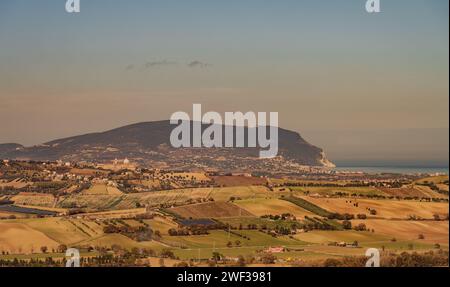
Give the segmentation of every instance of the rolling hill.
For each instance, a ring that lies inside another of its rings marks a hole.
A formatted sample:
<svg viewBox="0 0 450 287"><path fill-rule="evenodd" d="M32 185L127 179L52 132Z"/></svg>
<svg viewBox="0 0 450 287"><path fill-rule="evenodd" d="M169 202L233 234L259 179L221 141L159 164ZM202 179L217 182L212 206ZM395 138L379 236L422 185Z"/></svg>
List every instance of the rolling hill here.
<svg viewBox="0 0 450 287"><path fill-rule="evenodd" d="M5 159L32 160L57 160L72 161L109 162L116 158L128 158L132 161L139 163L152 164L158 164L166 168L190 168L194 167L205 168L215 168L221 170L243 170L245 166L249 170L255 170L255 165L262 166L259 157L260 147L228 148L173 148L170 143L170 134L175 126L168 121L158 121L156 122L146 122L134 124L99 133L93 133L54 140L37 146L25 147L19 144L6 144L0 145L0 158ZM280 166L287 162L300 165L311 166L334 166L327 159L322 149L312 145L303 139L298 133L283 129L279 129L279 151L276 160L281 161ZM246 126L244 134L248 134L249 130ZM202 129L208 127L203 124Z"/></svg>

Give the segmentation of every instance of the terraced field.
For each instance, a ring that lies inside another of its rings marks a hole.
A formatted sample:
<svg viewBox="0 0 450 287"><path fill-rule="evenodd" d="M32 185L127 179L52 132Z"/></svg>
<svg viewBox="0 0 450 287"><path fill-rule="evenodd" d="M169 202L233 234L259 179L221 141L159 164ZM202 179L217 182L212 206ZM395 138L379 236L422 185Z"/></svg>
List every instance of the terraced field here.
<svg viewBox="0 0 450 287"><path fill-rule="evenodd" d="M164 218L160 217L156 217L153 219L148 219L143 221L148 224L149 224L150 228L155 231L159 231L162 235L168 235L168 230L172 228L177 228L179 224L177 224L171 220Z"/></svg>
<svg viewBox="0 0 450 287"><path fill-rule="evenodd" d="M353 231L312 231L304 233L299 233L294 237L309 243L322 244L327 244L333 242L342 242L351 243L357 241L360 243L366 243L384 241L390 241L391 237L385 235L381 235L377 233Z"/></svg>
<svg viewBox="0 0 450 287"><path fill-rule="evenodd" d="M24 180L19 178L11 181L1 180L0 181L0 187L12 187L18 189L20 189L32 184L32 182L27 182Z"/></svg>
<svg viewBox="0 0 450 287"><path fill-rule="evenodd" d="M44 218L22 219L20 222L32 229L41 232L53 240L61 244L71 245L91 238L92 237L103 234L103 226L88 220L59 218L53 217Z"/></svg>
<svg viewBox="0 0 450 287"><path fill-rule="evenodd" d="M22 192L17 195L12 197L11 199L15 204L20 205L29 205L36 206L49 207L53 207L55 202L55 198L52 194L47 194Z"/></svg>
<svg viewBox="0 0 450 287"><path fill-rule="evenodd" d="M247 198L256 198L277 197L278 195L269 192L267 188L259 186L248 186L246 187L205 188L191 188L138 193L118 195L86 194L79 194L69 195L60 199L57 205L58 207L65 208L72 206L79 206L97 209L129 209L134 208L138 205L158 206L162 204L176 204L185 203L189 200L205 199L212 198L216 201L227 201L232 197L244 199Z"/></svg>
<svg viewBox="0 0 450 287"><path fill-rule="evenodd" d="M129 209L113 210L101 212L84 213L77 216L80 216L86 218L90 218L94 219L98 218L103 219L109 218L107 219L112 219L117 218L115 219L124 218L128 218L132 217L146 213L146 209L144 208L136 208L132 209Z"/></svg>
<svg viewBox="0 0 450 287"><path fill-rule="evenodd" d="M90 187L91 188L82 191L82 194L85 195L121 195L123 194L120 190L115 187L106 185L107 184L97 184Z"/></svg>

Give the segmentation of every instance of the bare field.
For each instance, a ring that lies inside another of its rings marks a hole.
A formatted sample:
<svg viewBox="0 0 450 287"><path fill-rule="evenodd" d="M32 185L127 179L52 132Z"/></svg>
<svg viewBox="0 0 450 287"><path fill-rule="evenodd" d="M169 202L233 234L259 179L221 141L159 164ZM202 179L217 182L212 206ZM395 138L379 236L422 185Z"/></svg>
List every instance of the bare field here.
<svg viewBox="0 0 450 287"><path fill-rule="evenodd" d="M447 175L441 175L439 176L435 176L423 178L419 180L416 181L416 183L420 183L422 184L427 182L429 183L433 183L437 184L438 183L442 183L449 180L449 176Z"/></svg>
<svg viewBox="0 0 450 287"><path fill-rule="evenodd" d="M257 216L270 215L280 215L284 213L289 213L293 215L299 219L308 216L314 217L316 215L290 202L274 198L275 199L264 199L258 198L256 199L251 199L239 200L235 202L235 204L245 209L251 213Z"/></svg>
<svg viewBox="0 0 450 287"><path fill-rule="evenodd" d="M437 214L443 217L448 214L449 207L448 203L438 203L430 202L386 200L355 199L337 198L319 198L304 196L302 198L331 212L357 214L365 214L369 217L383 218L388 219L406 219L410 216L414 215L414 216L426 219L433 219L433 215ZM376 215L370 215L369 209L376 209ZM356 208L355 204L359 205Z"/></svg>
<svg viewBox="0 0 450 287"><path fill-rule="evenodd" d="M0 251L7 251L10 253L27 253L40 252L40 248L45 245L48 249L57 248L59 243L51 239L43 233L33 229L26 225L21 223L14 223L4 222L0 221Z"/></svg>
<svg viewBox="0 0 450 287"><path fill-rule="evenodd" d="M237 187L213 188L208 196L213 198L217 201L228 201L232 197L238 199L261 198L266 198L277 197L277 195L269 191L269 189L263 186L239 186Z"/></svg>
<svg viewBox="0 0 450 287"><path fill-rule="evenodd" d="M193 204L171 208L170 210L181 216L185 218L216 218L225 217L248 216L254 216L250 212L234 204L226 202L209 202L207 203Z"/></svg>
<svg viewBox="0 0 450 287"><path fill-rule="evenodd" d="M436 185L440 190L444 191L449 192L449 185L443 184L436 184ZM449 195L445 196L448 197L448 196Z"/></svg>
<svg viewBox="0 0 450 287"><path fill-rule="evenodd" d="M215 183L219 185L224 187L239 186L263 185L265 185L268 181L264 178L255 177L237 176L213 176L211 177L215 182Z"/></svg>
<svg viewBox="0 0 450 287"><path fill-rule="evenodd" d="M429 243L435 243L444 244L448 246L449 242L449 221L407 221L385 220L374 220L365 220L357 221L359 220L351 221L355 224L364 223L369 229L374 229L376 233L387 235L394 237L397 239L412 240L421 241ZM424 234L424 239L419 239L419 234Z"/></svg>

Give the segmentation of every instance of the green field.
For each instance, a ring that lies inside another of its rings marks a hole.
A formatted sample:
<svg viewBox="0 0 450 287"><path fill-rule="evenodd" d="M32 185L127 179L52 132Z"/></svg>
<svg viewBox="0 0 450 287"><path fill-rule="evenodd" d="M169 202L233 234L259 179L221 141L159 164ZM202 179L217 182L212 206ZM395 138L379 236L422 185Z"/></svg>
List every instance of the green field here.
<svg viewBox="0 0 450 287"><path fill-rule="evenodd" d="M284 236L275 238L259 231L251 230L234 230L230 233L220 230L213 230L207 235L185 236L163 236L163 243L184 249L199 248L215 248L227 247L227 243L231 241L236 248L235 241L240 241L240 246L250 247L273 246L296 245L301 245L305 243L300 240L292 239ZM250 239L243 238L232 233L237 233Z"/></svg>

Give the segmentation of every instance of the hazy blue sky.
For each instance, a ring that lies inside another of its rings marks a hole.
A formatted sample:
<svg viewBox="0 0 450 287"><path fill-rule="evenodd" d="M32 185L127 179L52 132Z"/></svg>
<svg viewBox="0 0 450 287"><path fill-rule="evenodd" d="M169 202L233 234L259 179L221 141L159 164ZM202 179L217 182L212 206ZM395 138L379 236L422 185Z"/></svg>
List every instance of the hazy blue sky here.
<svg viewBox="0 0 450 287"><path fill-rule="evenodd" d="M448 51L448 0L381 0L382 14L366 14L364 0L282 0L278 1L234 0L220 1L208 0L152 1L130 0L81 0L81 14L65 13L65 0L0 0L0 142L17 142L28 145L71 135L108 129L135 122L168 119L172 113L179 110L190 111L193 103L202 103L205 109L219 111L278 111L281 126L300 132L312 143L324 148L331 159L340 162L406 162L414 164L448 164Z"/></svg>

